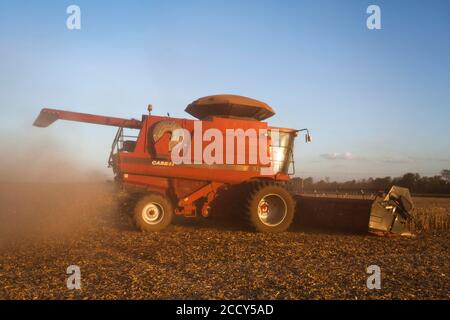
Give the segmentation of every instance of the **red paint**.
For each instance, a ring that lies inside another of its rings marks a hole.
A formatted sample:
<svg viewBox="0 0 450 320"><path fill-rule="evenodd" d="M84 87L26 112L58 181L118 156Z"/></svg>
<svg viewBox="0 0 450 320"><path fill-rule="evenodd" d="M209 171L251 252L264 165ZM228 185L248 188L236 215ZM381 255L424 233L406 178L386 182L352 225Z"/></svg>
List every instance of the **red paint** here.
<svg viewBox="0 0 450 320"><path fill-rule="evenodd" d="M43 109L34 124L41 127L46 127L58 119L83 122L128 128L140 129L134 151L130 152L119 151L115 158L114 171L116 175L116 181L122 183L125 187L132 186L145 189L152 192L163 193L172 198L178 213L192 216L195 212L195 201L204 198L206 202L202 206L201 211L203 215L207 216L206 207L213 199L218 190L226 184L238 184L253 179L260 178L285 181L290 177L284 173L280 173L268 176L261 176L259 169L264 166L259 161L255 164L250 164L248 154L249 148L246 142L246 156L244 165L210 165L204 164L176 165L170 164L170 156L169 147L170 133L166 133L155 143L153 139L152 131L155 124L161 121L167 120L174 121L183 128L193 132L195 120L155 116L142 116L142 120L126 119L51 109ZM201 121L203 131L212 128L220 130L225 138L226 129L241 129L246 130L252 128L258 132L259 129L271 129L266 122L228 118L212 117L210 119ZM288 132L295 136L295 130L284 128L276 128L284 132ZM200 141L203 148L210 142ZM195 151L192 146L191 151L193 160ZM224 138L224 156L225 158L226 142ZM235 149L237 144L235 140ZM234 157L236 162L236 153Z"/></svg>

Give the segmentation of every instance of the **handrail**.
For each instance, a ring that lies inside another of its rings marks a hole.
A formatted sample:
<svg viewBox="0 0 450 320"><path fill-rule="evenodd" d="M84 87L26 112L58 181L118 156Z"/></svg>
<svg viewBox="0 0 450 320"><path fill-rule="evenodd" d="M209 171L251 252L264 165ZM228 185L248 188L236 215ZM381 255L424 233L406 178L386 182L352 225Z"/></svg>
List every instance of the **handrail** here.
<svg viewBox="0 0 450 320"><path fill-rule="evenodd" d="M108 167L112 167L113 165L113 158L115 150L117 149L118 152L118 144L123 135L123 127L119 127L117 131L111 147L111 150L108 161Z"/></svg>

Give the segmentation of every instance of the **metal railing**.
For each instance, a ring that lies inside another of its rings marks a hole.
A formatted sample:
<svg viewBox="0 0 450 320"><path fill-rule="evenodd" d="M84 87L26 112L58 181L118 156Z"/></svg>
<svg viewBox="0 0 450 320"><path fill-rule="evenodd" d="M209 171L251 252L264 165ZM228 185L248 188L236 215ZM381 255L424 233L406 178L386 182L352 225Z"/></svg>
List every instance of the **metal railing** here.
<svg viewBox="0 0 450 320"><path fill-rule="evenodd" d="M139 136L131 135L125 135L124 132L124 128L120 127L119 127L116 133L115 137L111 146L111 149L108 161L108 167L112 167L114 164L114 155L123 150L124 141L127 141L124 139L134 139L130 141L136 141L138 137Z"/></svg>

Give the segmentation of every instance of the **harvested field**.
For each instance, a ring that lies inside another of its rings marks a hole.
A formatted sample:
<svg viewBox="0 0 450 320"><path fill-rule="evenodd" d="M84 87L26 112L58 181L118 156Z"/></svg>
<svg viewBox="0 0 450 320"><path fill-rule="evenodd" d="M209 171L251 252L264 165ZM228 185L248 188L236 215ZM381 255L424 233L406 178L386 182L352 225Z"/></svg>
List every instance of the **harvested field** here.
<svg viewBox="0 0 450 320"><path fill-rule="evenodd" d="M182 220L160 233L144 234L135 230L128 219L118 215L110 184L9 184L0 186L0 299L189 299L193 298L206 299L448 299L450 291L450 236L446 230L427 232L427 227L415 238L386 238L369 235L344 234L304 230L296 224L290 232L279 234L260 234L238 230L231 225L224 225L204 220ZM382 290L369 290L366 286L366 267L373 264L380 265L382 274ZM81 290L68 290L66 286L66 268L70 265L79 265L82 275ZM442 208L448 211L449 206L442 204Z"/></svg>

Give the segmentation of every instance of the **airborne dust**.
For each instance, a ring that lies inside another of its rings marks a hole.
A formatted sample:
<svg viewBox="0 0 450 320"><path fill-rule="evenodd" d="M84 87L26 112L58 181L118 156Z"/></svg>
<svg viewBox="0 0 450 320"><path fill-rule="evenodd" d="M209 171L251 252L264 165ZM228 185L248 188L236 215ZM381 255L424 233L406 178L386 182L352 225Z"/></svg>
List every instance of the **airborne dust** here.
<svg viewBox="0 0 450 320"><path fill-rule="evenodd" d="M79 162L73 156L73 151L53 138L45 134L33 135L16 134L2 140L2 155L0 159L0 245L9 240L40 236L62 236L81 231L89 222L89 218L98 218L99 212L113 209L111 183L106 182L112 178L101 172Z"/></svg>

